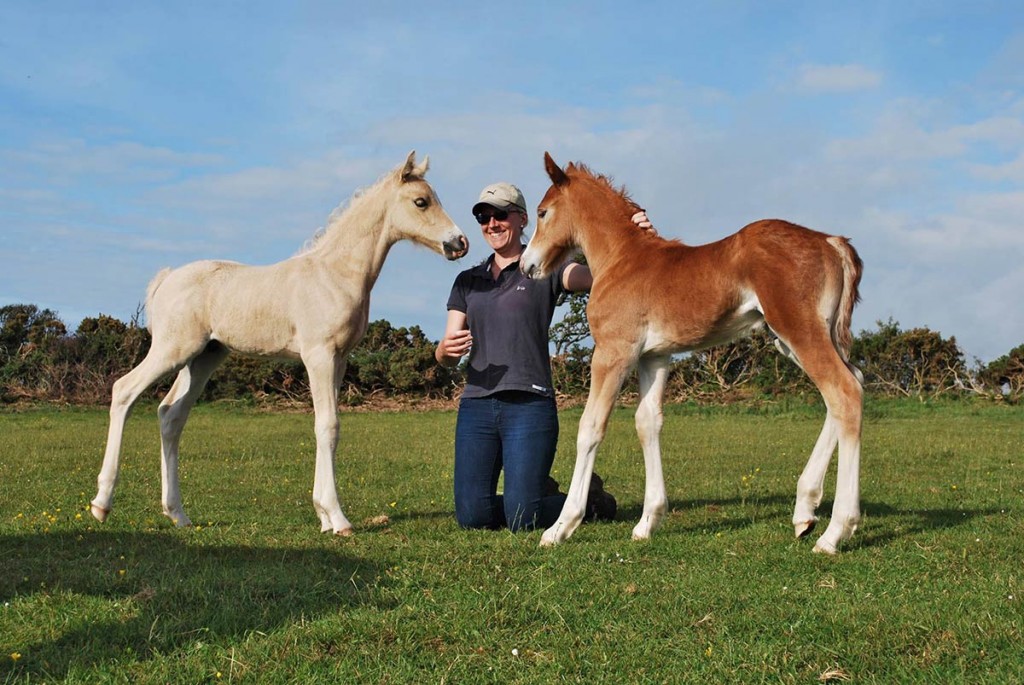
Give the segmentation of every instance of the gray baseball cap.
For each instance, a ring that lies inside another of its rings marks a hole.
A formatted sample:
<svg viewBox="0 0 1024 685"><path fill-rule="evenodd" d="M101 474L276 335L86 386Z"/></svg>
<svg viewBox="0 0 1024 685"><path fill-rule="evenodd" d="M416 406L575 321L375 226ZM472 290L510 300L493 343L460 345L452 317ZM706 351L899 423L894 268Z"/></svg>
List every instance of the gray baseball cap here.
<svg viewBox="0 0 1024 685"><path fill-rule="evenodd" d="M477 203L473 206L472 211L476 215L483 207L488 206L500 209L515 209L526 213L526 203L522 193L516 186L506 182L499 182L487 186L482 190Z"/></svg>

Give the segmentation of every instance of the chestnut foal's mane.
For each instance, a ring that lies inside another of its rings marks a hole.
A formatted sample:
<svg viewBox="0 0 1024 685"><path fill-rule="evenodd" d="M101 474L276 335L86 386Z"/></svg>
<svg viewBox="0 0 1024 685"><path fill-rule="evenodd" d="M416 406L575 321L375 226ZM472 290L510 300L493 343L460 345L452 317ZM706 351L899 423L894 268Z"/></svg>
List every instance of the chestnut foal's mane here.
<svg viewBox="0 0 1024 685"><path fill-rule="evenodd" d="M633 237L649 240L680 245L685 244L679 239L666 239L655 231L636 231L631 219L635 213L646 210L634 200L625 185L617 186L611 176L594 171L584 163L578 162L569 162L565 170L567 176L587 182L588 187L599 193L607 198L607 203L611 206L623 205L626 209L623 215L630 230L637 234Z"/></svg>

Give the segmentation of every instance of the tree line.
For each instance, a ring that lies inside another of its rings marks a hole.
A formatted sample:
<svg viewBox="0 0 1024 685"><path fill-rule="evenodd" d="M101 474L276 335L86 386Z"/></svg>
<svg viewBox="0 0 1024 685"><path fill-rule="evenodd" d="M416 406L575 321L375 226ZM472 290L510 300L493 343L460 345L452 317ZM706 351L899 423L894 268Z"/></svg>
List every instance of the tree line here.
<svg viewBox="0 0 1024 685"><path fill-rule="evenodd" d="M128 323L103 314L84 319L72 333L55 312L26 303L0 307L0 403L47 401L80 404L107 404L114 381L141 361L149 347L150 333L140 322L140 311ZM955 341L927 328L903 329L891 319L855 336L850 359L864 374L867 391L877 396L930 398L978 396L1001 402L1018 403L1024 396L1024 343L988 364L969 363ZM682 356L673 363L665 400L715 403L765 400L785 395L817 395L813 385L794 363L776 351L770 334L762 333L743 340ZM434 342L418 327L395 327L385 320L372 321L364 338L350 356L341 389L342 404L359 405L378 397L447 400L456 397L462 384L462 368L449 369L434 363ZM309 401L308 383L302 363L232 355L210 380L202 400L228 399L258 402ZM554 387L562 398L581 401L588 390L591 347L585 312L586 294L569 296L567 314L551 328ZM148 392L152 398L163 396L173 379L169 376ZM635 392L635 378L624 391Z"/></svg>

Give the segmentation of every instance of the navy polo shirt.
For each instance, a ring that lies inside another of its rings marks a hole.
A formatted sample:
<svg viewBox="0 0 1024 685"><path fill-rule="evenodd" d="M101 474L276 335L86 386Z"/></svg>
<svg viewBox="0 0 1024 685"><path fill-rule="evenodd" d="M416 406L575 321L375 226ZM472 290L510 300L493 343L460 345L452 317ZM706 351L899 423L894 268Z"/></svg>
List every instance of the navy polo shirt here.
<svg viewBox="0 0 1024 685"><path fill-rule="evenodd" d="M495 280L491 275L492 255L485 262L460 273L455 280L447 305L448 310L465 312L473 341L466 371L467 377L463 397L472 398L485 397L504 390L520 390L553 397L549 350L549 329L558 299L565 291L561 282L565 264L543 280L529 280L519 270L519 261L507 266Z"/></svg>

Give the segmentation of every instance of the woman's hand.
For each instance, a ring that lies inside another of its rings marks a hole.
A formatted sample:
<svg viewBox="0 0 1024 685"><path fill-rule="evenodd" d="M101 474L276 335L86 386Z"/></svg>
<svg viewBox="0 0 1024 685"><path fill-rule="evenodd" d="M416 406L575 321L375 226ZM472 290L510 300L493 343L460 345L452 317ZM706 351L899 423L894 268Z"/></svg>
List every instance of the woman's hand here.
<svg viewBox="0 0 1024 685"><path fill-rule="evenodd" d="M635 213L631 218L632 220L638 227L652 235L658 235L657 232L652 223L647 216L645 210L642 209Z"/></svg>
<svg viewBox="0 0 1024 685"><path fill-rule="evenodd" d="M440 340L435 351L435 358L440 364L450 367L457 365L462 357L469 352L472 346L472 337L469 330L457 330L459 331L446 332L445 336Z"/></svg>

